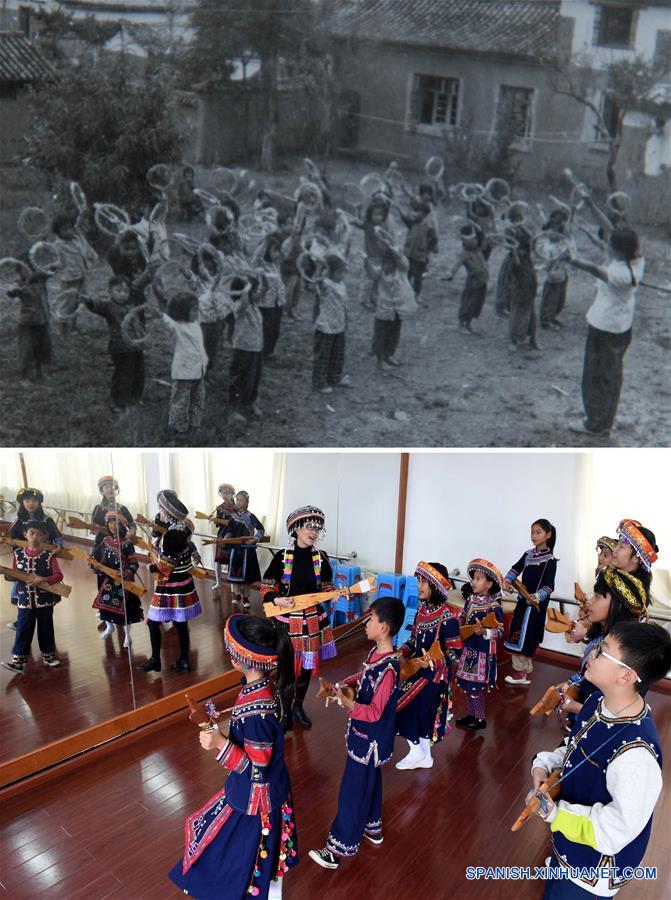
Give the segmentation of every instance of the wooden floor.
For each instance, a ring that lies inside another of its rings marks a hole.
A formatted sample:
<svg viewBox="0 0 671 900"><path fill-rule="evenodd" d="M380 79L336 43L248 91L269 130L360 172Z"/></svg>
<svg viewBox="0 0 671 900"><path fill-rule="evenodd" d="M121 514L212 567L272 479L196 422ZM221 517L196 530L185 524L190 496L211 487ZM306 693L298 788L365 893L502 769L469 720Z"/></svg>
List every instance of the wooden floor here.
<svg viewBox="0 0 671 900"><path fill-rule="evenodd" d="M535 751L555 747L560 737L554 718L532 718L528 715L529 699L565 675L566 669L538 661L531 690L505 687L500 675L501 689L488 699L488 729L475 735L455 728L434 752L434 769L398 772L390 762L383 770L385 843L379 847L364 845L355 859L344 861L337 873L319 868L308 857L307 850L322 846L336 809L338 787L345 761L343 710L333 707L325 710L312 691L306 705L315 722L311 732L298 731L287 737L287 761L293 780L301 863L287 878L284 896L290 900L312 900L317 897L356 900L390 896L400 900L540 898L543 886L537 882L468 882L463 874L467 865L542 865L548 848L548 828L536 819L515 835L509 830L528 790L530 763ZM33 898L152 900L182 896L165 877L168 870L182 854L183 819L221 787L223 771L199 745L192 724L182 720L125 746L121 741L116 755L91 763L53 783L0 804L0 838L2 842L0 896L18 900ZM656 900L669 897L669 855L671 851L671 790L667 787L656 811L653 832L645 863L659 867L659 881L624 887L620 896ZM353 673L369 646L362 636L341 644L340 656L328 666L329 678ZM649 695L667 759L671 754L671 697L653 692ZM455 713L463 714L462 696L455 691ZM406 752L398 739L394 762Z"/></svg>
<svg viewBox="0 0 671 900"><path fill-rule="evenodd" d="M223 642L223 623L232 610L229 587L215 594L212 579L196 582L204 613L190 623L192 673L172 673L170 665L179 655L177 636L174 629L164 632L162 654L162 673L142 673L135 668L150 655L149 633L145 622L133 626L131 658L123 647L123 631L119 628L113 637L104 641L98 639L102 627L91 606L97 590L94 574L82 560L62 562L66 583L73 587L71 595L55 606L54 619L57 648L62 664L57 670L42 666L36 635L33 640L32 655L22 676L0 667L0 762L22 754L133 709L132 675L136 705L140 706L230 669ZM0 577L0 653L2 659L10 659L16 633L5 626L16 617L16 607L10 605L10 583ZM143 583L151 590L152 581L146 567L142 565L140 573ZM252 611L259 611L261 603L258 593L252 592ZM146 613L151 596L149 590L142 601ZM2 563L10 566L9 560L2 556Z"/></svg>

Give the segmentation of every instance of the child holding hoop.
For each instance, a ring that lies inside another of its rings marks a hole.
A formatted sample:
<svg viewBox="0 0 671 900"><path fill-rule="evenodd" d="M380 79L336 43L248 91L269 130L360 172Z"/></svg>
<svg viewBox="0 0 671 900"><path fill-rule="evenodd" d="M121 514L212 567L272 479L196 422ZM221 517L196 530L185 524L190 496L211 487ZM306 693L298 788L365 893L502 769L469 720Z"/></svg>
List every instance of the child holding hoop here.
<svg viewBox="0 0 671 900"><path fill-rule="evenodd" d="M446 278L451 282L459 269L463 266L466 272L466 280L461 297L459 311L459 325L461 333L472 334L480 334L472 329L471 322L479 317L484 306L487 291L489 275L487 260L484 249L484 235L480 228L472 222L459 229L462 243L462 253Z"/></svg>
<svg viewBox="0 0 671 900"><path fill-rule="evenodd" d="M262 412L257 403L257 399L263 364L263 318L258 304L263 290L263 276L256 277L236 278L231 282L231 294L234 304L234 312L233 353L230 366L229 397L232 408L231 421L245 424L249 416L260 416Z"/></svg>
<svg viewBox="0 0 671 900"><path fill-rule="evenodd" d="M144 389L145 376L144 353L142 347L145 338L134 340L128 328L124 327L124 321L133 308L131 302L131 290L128 280L124 276L112 275L108 283L108 297L97 299L82 297L79 302L92 312L105 320L109 328L108 349L113 367L110 389L111 393L111 411L115 413L122 411L141 402Z"/></svg>
<svg viewBox="0 0 671 900"><path fill-rule="evenodd" d="M390 241L383 240L385 249L379 265L372 266L377 286L377 303L375 311L373 342L373 351L377 358L379 370L387 371L402 364L395 354L399 343L403 319L417 311L417 303L408 278L408 260Z"/></svg>

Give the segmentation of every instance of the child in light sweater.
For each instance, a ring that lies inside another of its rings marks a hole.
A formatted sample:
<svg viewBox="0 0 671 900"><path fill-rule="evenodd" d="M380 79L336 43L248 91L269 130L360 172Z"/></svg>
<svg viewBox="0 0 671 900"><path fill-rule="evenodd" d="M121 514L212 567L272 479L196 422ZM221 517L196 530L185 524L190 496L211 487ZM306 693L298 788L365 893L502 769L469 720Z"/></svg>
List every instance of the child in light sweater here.
<svg viewBox="0 0 671 900"><path fill-rule="evenodd" d="M201 326L198 320L198 299L194 293L180 291L168 300L167 315L163 314L163 319L170 327L175 337L175 345L171 369L172 388L170 401L168 427L176 435L181 435L201 426L205 404L205 376L208 360L204 345Z"/></svg>

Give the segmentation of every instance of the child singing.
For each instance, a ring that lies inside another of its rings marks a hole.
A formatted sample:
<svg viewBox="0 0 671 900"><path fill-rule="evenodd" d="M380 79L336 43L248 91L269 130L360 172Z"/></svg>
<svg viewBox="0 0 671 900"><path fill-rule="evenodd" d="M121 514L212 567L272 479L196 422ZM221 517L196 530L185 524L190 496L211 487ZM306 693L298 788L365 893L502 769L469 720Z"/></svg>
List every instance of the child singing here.
<svg viewBox="0 0 671 900"><path fill-rule="evenodd" d="M503 578L498 568L486 559L477 558L470 561L467 569L471 582L461 588L467 603L458 618L461 625L475 625L474 634L465 640L456 674L457 682L466 694L468 714L457 721L457 725L477 731L486 728L484 692L496 688L497 672L497 653L496 640L503 635L503 611L500 601ZM500 625L495 628L484 627L480 621L493 612Z"/></svg>
<svg viewBox="0 0 671 900"><path fill-rule="evenodd" d="M109 638L114 634L115 626L124 625L124 648L131 646L131 624L143 621L144 616L139 598L134 594L123 589L122 585L109 575L101 572L99 589L92 606L100 612L100 618L105 624L105 629L99 634L102 640ZM123 575L123 581L133 581L139 565L134 546L126 537L128 533L128 522L122 514L110 509L105 515L105 523L109 533L94 548L92 555L97 561Z"/></svg>
<svg viewBox="0 0 671 900"><path fill-rule="evenodd" d="M518 578L531 596L528 601L520 592L510 626L509 634L504 646L512 655L512 664L515 674L505 676L506 683L518 686L526 686L531 683L530 676L533 669L533 657L543 638L547 607L555 585L557 559L553 555L556 538L556 529L548 520L543 518L531 523L531 540L533 547L524 553L507 574L503 587L511 593L515 591L512 581Z"/></svg>
<svg viewBox="0 0 671 900"><path fill-rule="evenodd" d="M550 865L568 870L565 878L554 877L545 884L544 900L583 896L612 897L631 877L644 858L652 826L652 814L662 790L662 756L659 734L643 695L653 683L664 678L671 666L671 635L659 624L621 622L613 627L587 663L587 676L597 689L586 701L570 734L557 750L538 753L532 763L533 791L527 796L526 803L539 795L538 790L553 769L561 768L561 798L556 802L544 793L537 812L550 826L553 853Z"/></svg>
<svg viewBox="0 0 671 900"><path fill-rule="evenodd" d="M12 660L1 662L5 667L21 675L29 655L36 625L38 636L38 642L44 665L51 668L59 666L61 661L57 659L53 621L53 606L60 601L60 597L49 590L50 586L60 582L64 579L57 560L52 551L43 548L44 544L49 543L47 526L35 519L27 524L24 534L29 546L14 548L13 570L31 576L30 583L16 580L16 595L18 614ZM11 576L5 575L6 580L12 580Z"/></svg>
<svg viewBox="0 0 671 900"><path fill-rule="evenodd" d="M343 683L356 688L356 700L352 700L339 689L338 694L339 703L349 712L346 734L347 760L339 792L338 811L323 848L309 851L310 858L323 868L338 869L340 857L351 857L356 854L364 837L376 846L383 843L381 766L390 760L393 752L396 708L399 695L399 661L392 645L392 638L400 629L404 616L404 606L398 598L382 597L370 606L371 613L366 623L366 636L376 644L369 652L361 672L346 679Z"/></svg>
<svg viewBox="0 0 671 900"><path fill-rule="evenodd" d="M297 836L290 779L284 757L284 737L279 721L283 710L290 708L294 678L291 646L285 633L274 626L272 619L237 614L229 617L225 626L225 645L233 667L243 675L243 685L232 711L228 737L216 726L202 730L198 737L202 749L216 751L216 761L229 772L225 785L200 809L186 819L184 857L170 870L169 877L184 893L195 897L237 900L250 895L261 899L281 897L284 876L298 861Z"/></svg>
<svg viewBox="0 0 671 900"><path fill-rule="evenodd" d="M439 743L449 729L452 670L463 644L455 609L449 602L449 592L453 587L446 567L439 563L420 562L415 572L418 581L419 605L410 639L400 647L403 659L417 659L420 666L419 670L401 684L401 697L397 705L396 732L406 739L409 745L409 754L395 765L397 769L431 768L434 764L431 752L432 743ZM427 653L436 641L440 644L442 659L429 661Z"/></svg>

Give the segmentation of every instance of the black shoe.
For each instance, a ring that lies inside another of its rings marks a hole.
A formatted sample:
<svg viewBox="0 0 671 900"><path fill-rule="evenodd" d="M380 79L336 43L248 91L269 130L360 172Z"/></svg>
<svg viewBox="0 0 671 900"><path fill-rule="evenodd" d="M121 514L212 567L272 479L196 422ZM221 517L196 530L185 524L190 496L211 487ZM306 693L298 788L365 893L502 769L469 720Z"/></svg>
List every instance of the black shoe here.
<svg viewBox="0 0 671 900"><path fill-rule="evenodd" d="M305 728L312 728L312 722L305 712L302 703L295 703L293 707L292 714L293 718L301 724Z"/></svg>
<svg viewBox="0 0 671 900"><path fill-rule="evenodd" d="M467 727L475 731L477 730L481 730L487 727L486 720L482 719L473 719L473 722L468 724Z"/></svg>
<svg viewBox="0 0 671 900"><path fill-rule="evenodd" d="M455 725L462 727L472 727L473 723L477 721L472 715L468 715L456 721Z"/></svg>
<svg viewBox="0 0 671 900"><path fill-rule="evenodd" d="M142 664L137 667L138 670L148 672L152 671L161 672L161 661L151 657Z"/></svg>
<svg viewBox="0 0 671 900"><path fill-rule="evenodd" d="M190 672L191 670L188 660L184 659L179 659L171 665L171 669L177 672Z"/></svg>
<svg viewBox="0 0 671 900"><path fill-rule="evenodd" d="M332 869L337 869L339 865L339 859L326 848L319 850L310 850L308 856L319 865L325 868Z"/></svg>
<svg viewBox="0 0 671 900"><path fill-rule="evenodd" d="M282 730L284 734L293 730L293 719L291 715L286 714L281 717L280 723Z"/></svg>

